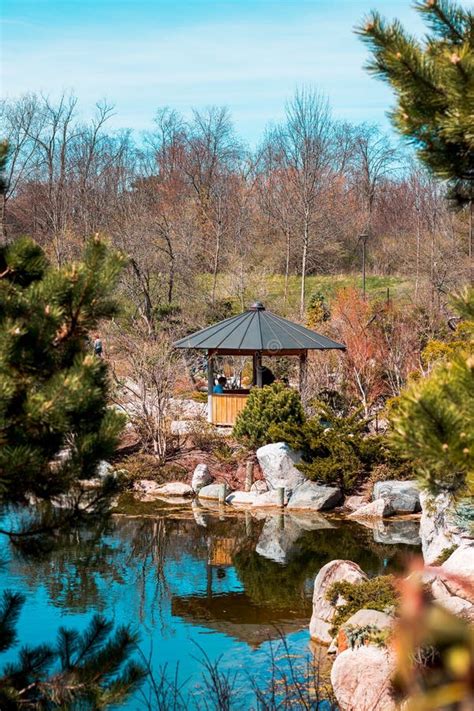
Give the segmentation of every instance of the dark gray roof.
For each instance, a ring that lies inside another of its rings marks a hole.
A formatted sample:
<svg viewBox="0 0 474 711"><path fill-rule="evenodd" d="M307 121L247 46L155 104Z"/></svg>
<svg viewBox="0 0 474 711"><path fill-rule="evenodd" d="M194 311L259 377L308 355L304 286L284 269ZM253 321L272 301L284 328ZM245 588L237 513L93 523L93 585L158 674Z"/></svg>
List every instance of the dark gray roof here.
<svg viewBox="0 0 474 711"><path fill-rule="evenodd" d="M276 355L280 352L310 350L345 349L344 345L333 340L265 310L262 304L258 302L246 311L200 330L181 339L174 344L177 348L188 349L192 348L216 351L241 352L253 352L258 351L270 353Z"/></svg>

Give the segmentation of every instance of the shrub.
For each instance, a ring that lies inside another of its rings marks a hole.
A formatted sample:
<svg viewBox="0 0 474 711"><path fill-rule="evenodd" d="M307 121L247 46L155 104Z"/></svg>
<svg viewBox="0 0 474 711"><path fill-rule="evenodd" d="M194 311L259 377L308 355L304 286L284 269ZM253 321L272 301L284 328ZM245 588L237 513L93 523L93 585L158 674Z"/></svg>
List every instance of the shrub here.
<svg viewBox="0 0 474 711"><path fill-rule="evenodd" d="M206 452L211 452L222 444L222 435L219 434L214 425L208 422L203 418L197 418L190 422L190 426L188 432L194 448Z"/></svg>
<svg viewBox="0 0 474 711"><path fill-rule="evenodd" d="M145 479L153 480L160 484L164 484L170 481L186 481L188 477L188 473L186 469L176 464L160 464L156 456L143 452L139 452L128 456L120 462L120 470L126 470L126 480L131 483L136 480Z"/></svg>
<svg viewBox="0 0 474 711"><path fill-rule="evenodd" d="M314 328L318 325L330 319L330 311L323 294L319 292L314 292L310 297L307 309L307 316L306 321L308 328Z"/></svg>
<svg viewBox="0 0 474 711"><path fill-rule="evenodd" d="M233 431L234 435L238 441L255 448L276 440L271 437L269 430L273 426L284 424L290 426L301 427L305 419L304 413L299 393L286 387L280 383L275 383L270 386L253 389L250 393L245 408L238 416Z"/></svg>
<svg viewBox="0 0 474 711"><path fill-rule="evenodd" d="M359 610L366 608L383 612L387 612L397 608L399 601L399 595L395 585L395 577L390 576L381 576L357 583L352 583L345 581L339 581L332 584L329 589L326 596L329 601L334 605L340 596L344 599L344 603L336 608L331 634L335 635L340 626Z"/></svg>
<svg viewBox="0 0 474 711"><path fill-rule="evenodd" d="M354 489L361 479L369 474L371 468L383 460L383 438L379 436L365 436L366 423L358 412L346 417L337 415L323 403L314 403L316 416L297 426L287 424L270 426L270 435L273 441L285 441L291 448L302 451L302 463L298 466L309 479L325 484L338 485L346 494Z"/></svg>

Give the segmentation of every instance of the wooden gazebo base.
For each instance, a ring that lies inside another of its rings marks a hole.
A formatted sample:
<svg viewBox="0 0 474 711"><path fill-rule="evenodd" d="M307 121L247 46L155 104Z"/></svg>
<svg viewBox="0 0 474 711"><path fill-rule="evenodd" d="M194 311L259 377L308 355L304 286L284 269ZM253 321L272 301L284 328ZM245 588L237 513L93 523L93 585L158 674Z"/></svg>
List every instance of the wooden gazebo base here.
<svg viewBox="0 0 474 711"><path fill-rule="evenodd" d="M210 420L214 425L223 426L233 426L239 413L243 410L246 404L248 396L248 391L230 391L222 394L213 393L208 395L210 416Z"/></svg>

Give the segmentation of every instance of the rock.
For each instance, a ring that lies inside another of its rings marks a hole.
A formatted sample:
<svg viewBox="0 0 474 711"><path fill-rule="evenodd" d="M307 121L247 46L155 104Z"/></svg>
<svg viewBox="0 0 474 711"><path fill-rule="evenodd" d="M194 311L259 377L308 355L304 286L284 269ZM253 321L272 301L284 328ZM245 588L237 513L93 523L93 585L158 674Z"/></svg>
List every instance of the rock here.
<svg viewBox="0 0 474 711"><path fill-rule="evenodd" d="M283 564L287 563L292 554L295 550L295 544L301 535L302 531L295 523L288 520L283 514L280 516L273 516L267 518L262 529L256 548L256 552L261 556L278 563Z"/></svg>
<svg viewBox="0 0 474 711"><path fill-rule="evenodd" d="M461 544L461 537L460 532L455 523L455 510L453 496L445 492L434 497L422 490L420 497L422 512L420 523L420 533L423 557L426 564L430 565L436 562L444 551Z"/></svg>
<svg viewBox="0 0 474 711"><path fill-rule="evenodd" d="M112 465L108 462L102 459L98 464L96 470L96 478L102 479L109 475L112 475L114 470Z"/></svg>
<svg viewBox="0 0 474 711"><path fill-rule="evenodd" d="M471 622L474 622L474 605L466 599L452 594L448 588L445 581L437 577L432 581L431 590L434 598L439 605L452 614L465 618Z"/></svg>
<svg viewBox="0 0 474 711"><path fill-rule="evenodd" d="M342 499L342 493L338 487L321 486L314 482L310 481L306 481L293 491L288 504L288 509L295 510L302 510L307 509L317 511L331 509L338 505Z"/></svg>
<svg viewBox="0 0 474 711"><path fill-rule="evenodd" d="M351 647L350 633L355 630L370 627L374 632L386 630L390 629L393 624L393 617L383 612L370 609L361 609L351 616L341 627L338 632L337 639L337 644L338 654Z"/></svg>
<svg viewBox="0 0 474 711"><path fill-rule="evenodd" d="M453 552L445 562L441 566L443 573L443 581L450 594L466 600L474 606L474 542L473 545L462 545Z"/></svg>
<svg viewBox="0 0 474 711"><path fill-rule="evenodd" d="M391 679L394 673L396 664L394 656L387 650L376 646L363 646L353 649L347 649L336 657L331 672L331 681L336 698L341 711L395 711L396 705L392 696Z"/></svg>
<svg viewBox="0 0 474 711"><path fill-rule="evenodd" d="M136 493L141 495L140 497L142 501L149 501L163 497L167 498L172 497L181 497L186 498L192 496L193 492L191 486L183 482L169 482L163 485L160 485L156 482L152 480L139 480L134 483L134 489Z"/></svg>
<svg viewBox="0 0 474 711"><path fill-rule="evenodd" d="M415 520L395 520L381 521L381 519L373 529L373 540L377 543L392 545L399 544L419 546L421 543L419 532L419 521Z"/></svg>
<svg viewBox="0 0 474 711"><path fill-rule="evenodd" d="M155 493L161 496L168 497L191 497L193 493L193 489L190 485L183 482L169 482L159 487Z"/></svg>
<svg viewBox="0 0 474 711"><path fill-rule="evenodd" d="M149 497L153 497L161 485L154 480L150 480L142 479L134 482L133 487L134 492L141 495L140 498Z"/></svg>
<svg viewBox="0 0 474 711"><path fill-rule="evenodd" d="M330 644L332 638L329 632L335 612L335 608L330 601L326 600L326 594L333 583L340 581L347 581L353 583L359 582L367 579L366 575L356 563L344 560L333 560L322 567L317 575L314 583L313 604L313 610L309 628L311 638L319 641L325 644Z"/></svg>
<svg viewBox="0 0 474 711"><path fill-rule="evenodd" d="M256 480L251 486L250 491L259 494L264 493L268 491L268 487L267 483L263 480Z"/></svg>
<svg viewBox="0 0 474 711"><path fill-rule="evenodd" d="M389 480L387 481L380 481L375 484L373 494L373 500L381 498L388 499L395 513L414 513L421 510L419 488L416 481L405 481Z"/></svg>
<svg viewBox="0 0 474 711"><path fill-rule="evenodd" d="M234 505L252 505L255 501L258 495L256 492L247 492L238 490L233 492L226 498L226 503Z"/></svg>
<svg viewBox="0 0 474 711"><path fill-rule="evenodd" d="M198 495L200 499L212 499L219 500L221 495L222 489L222 484L213 483L202 487L199 491ZM227 496L227 486L224 497L224 501Z"/></svg>
<svg viewBox="0 0 474 711"><path fill-rule="evenodd" d="M203 487L208 485L212 483L213 478L209 471L207 464L198 464L195 468L193 473L191 485L193 489L196 493Z"/></svg>
<svg viewBox="0 0 474 711"><path fill-rule="evenodd" d="M188 420L205 419L207 416L207 403L203 403L188 399L170 398L168 404L168 411L169 415L174 417L175 420Z"/></svg>
<svg viewBox="0 0 474 711"><path fill-rule="evenodd" d="M394 513L392 507L388 498L380 498L365 505L348 515L348 519L377 519L390 516Z"/></svg>
<svg viewBox="0 0 474 711"><path fill-rule="evenodd" d="M353 495L348 497L344 501L344 508L350 511L355 511L366 505L368 503L365 497L361 495Z"/></svg>
<svg viewBox="0 0 474 711"><path fill-rule="evenodd" d="M264 493L257 495L253 503L253 507L281 507L281 501L279 491L272 489ZM288 502L288 496L285 490L283 502L283 505L286 506Z"/></svg>
<svg viewBox="0 0 474 711"><path fill-rule="evenodd" d="M297 486L305 481L303 474L294 466L301 461L301 454L292 450L283 442L267 444L257 450L256 455L260 466L269 489L273 489L283 486L288 490L294 490Z"/></svg>

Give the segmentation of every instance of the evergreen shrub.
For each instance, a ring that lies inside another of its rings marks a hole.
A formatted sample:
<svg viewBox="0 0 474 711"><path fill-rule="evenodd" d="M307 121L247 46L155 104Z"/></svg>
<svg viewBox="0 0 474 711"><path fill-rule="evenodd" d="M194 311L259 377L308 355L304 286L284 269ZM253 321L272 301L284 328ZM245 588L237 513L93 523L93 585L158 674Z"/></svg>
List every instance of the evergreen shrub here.
<svg viewBox="0 0 474 711"><path fill-rule="evenodd" d="M254 388L249 394L245 408L238 416L233 431L235 438L247 446L256 448L277 440L270 435L270 428L279 425L284 425L288 427L294 427L296 431L304 424L305 417L299 393L286 387L280 383L275 383L270 386L266 386L262 388Z"/></svg>
<svg viewBox="0 0 474 711"><path fill-rule="evenodd" d="M333 606L340 597L344 598L344 603L336 608L331 634L335 635L340 627L354 614L361 609L369 609L384 612L390 612L397 608L399 603L399 594L396 588L394 576L388 575L374 578L356 583L352 583L345 581L339 581L332 584L326 594L327 599Z"/></svg>

